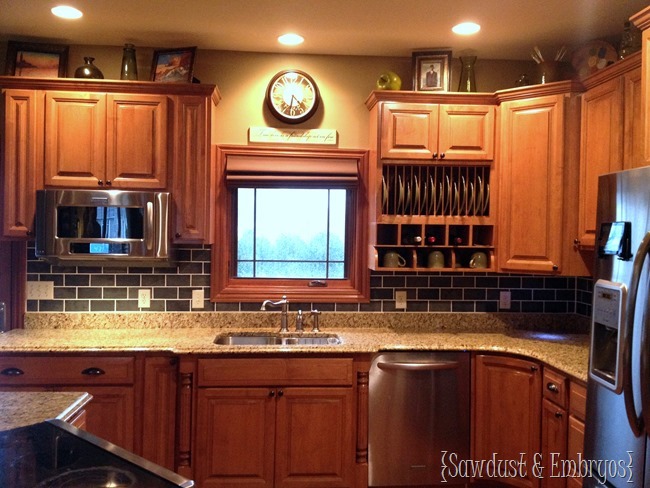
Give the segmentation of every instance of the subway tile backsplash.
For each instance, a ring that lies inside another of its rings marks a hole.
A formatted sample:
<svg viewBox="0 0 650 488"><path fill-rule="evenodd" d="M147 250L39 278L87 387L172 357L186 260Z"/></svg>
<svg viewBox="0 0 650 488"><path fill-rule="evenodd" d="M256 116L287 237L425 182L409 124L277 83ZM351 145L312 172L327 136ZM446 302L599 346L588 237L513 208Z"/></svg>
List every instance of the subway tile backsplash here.
<svg viewBox="0 0 650 488"><path fill-rule="evenodd" d="M259 311L259 303L213 303L209 301L211 251L209 246L184 246L177 249L177 266L169 268L133 267L104 267L98 266L68 267L51 265L35 258L33 245L28 250L27 281L50 281L54 283L54 299L27 299L28 312L121 312L128 311L155 312L192 311L191 304L192 290L203 289L205 295L204 308L196 311ZM394 311L394 295L396 290L407 290L407 312L508 312L499 308L500 291L511 291L511 313L574 313L585 316L590 316L593 279L580 277L556 277L473 272L466 273L429 272L425 273L371 272L371 302L362 304L334 303L313 305L324 311L366 312ZM138 291L143 288L151 290L150 308L138 308ZM291 309L308 309L312 303L291 303Z"/></svg>

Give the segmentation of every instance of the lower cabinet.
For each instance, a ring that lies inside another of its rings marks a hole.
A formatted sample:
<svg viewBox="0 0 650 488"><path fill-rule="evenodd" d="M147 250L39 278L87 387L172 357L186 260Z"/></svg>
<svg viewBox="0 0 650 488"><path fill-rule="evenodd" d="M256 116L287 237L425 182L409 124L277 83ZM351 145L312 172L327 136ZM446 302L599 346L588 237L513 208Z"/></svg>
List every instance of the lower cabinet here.
<svg viewBox="0 0 650 488"><path fill-rule="evenodd" d="M489 461L495 457L499 460L522 462L526 468L521 473L511 470L504 476L499 477L500 482L509 486L524 487L538 487L540 481L530 468L535 461L534 455L540 452L541 382L541 366L537 362L514 357L478 354L473 357L473 416L472 459Z"/></svg>
<svg viewBox="0 0 650 488"><path fill-rule="evenodd" d="M354 391L352 385L352 359L291 359L199 359L198 366L195 454L193 458L195 480L200 487L325 487L329 488L353 486L355 451L353 436L355 426Z"/></svg>

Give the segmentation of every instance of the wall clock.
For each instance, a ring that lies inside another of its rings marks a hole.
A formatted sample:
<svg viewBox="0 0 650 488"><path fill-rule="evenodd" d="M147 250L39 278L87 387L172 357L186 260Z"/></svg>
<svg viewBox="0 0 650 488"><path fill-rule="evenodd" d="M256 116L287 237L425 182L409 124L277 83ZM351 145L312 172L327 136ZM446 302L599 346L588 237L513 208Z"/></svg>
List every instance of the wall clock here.
<svg viewBox="0 0 650 488"><path fill-rule="evenodd" d="M283 70L274 75L271 79L267 88L266 97L266 102L272 114L278 119L286 123L295 124L303 122L313 116L317 109L320 101L320 96L317 85L311 76L304 72L297 70Z"/></svg>

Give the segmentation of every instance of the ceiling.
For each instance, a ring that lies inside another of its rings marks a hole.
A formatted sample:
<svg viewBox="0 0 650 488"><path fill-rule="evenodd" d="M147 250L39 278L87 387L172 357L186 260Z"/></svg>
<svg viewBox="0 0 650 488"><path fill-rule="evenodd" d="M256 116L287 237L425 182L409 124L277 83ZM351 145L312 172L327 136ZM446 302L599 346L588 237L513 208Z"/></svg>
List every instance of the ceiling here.
<svg viewBox="0 0 650 488"><path fill-rule="evenodd" d="M625 20L648 5L646 0L240 0L0 0L0 36L4 39L49 42L66 44L119 45L129 42L139 46L162 48L196 46L200 49L265 52L294 52L308 54L390 56L410 56L412 51L441 48L452 49L454 56L471 51L479 57L487 59L530 59L531 48L537 44L547 59L552 57L560 46L565 44L571 49L596 38L617 42ZM84 17L76 21L56 19L49 11L50 7L63 3L75 6L84 12ZM483 25L478 35L466 39L453 34L450 29L455 23L471 19ZM294 31L306 37L303 45L291 48L278 46L276 36L288 31Z"/></svg>

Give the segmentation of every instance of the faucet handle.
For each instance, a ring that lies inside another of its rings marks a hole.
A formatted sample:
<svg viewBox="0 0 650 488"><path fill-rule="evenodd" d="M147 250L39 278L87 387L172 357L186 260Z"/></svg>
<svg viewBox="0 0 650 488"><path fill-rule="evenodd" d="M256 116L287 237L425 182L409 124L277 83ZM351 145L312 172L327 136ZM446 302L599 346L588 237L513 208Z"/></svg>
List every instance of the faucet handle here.
<svg viewBox="0 0 650 488"><path fill-rule="evenodd" d="M319 316L320 316L322 312L321 312L316 309L312 309L309 316L313 317L313 321L312 332L320 332L319 325Z"/></svg>

